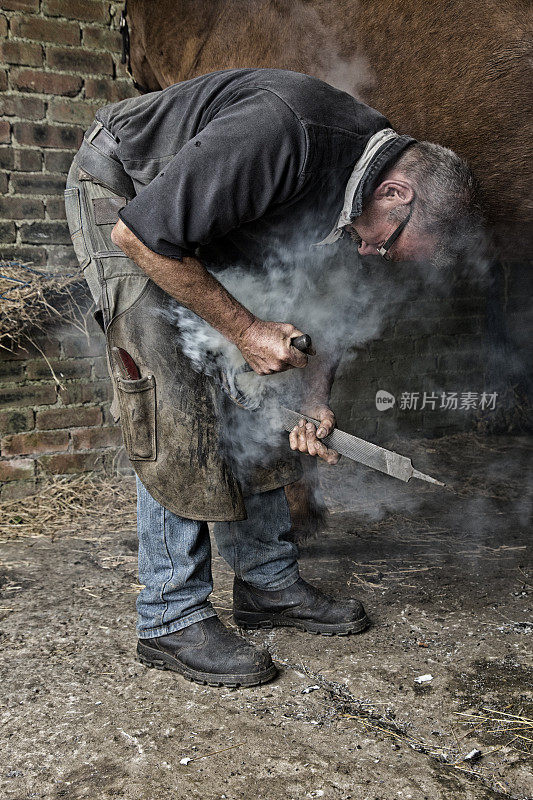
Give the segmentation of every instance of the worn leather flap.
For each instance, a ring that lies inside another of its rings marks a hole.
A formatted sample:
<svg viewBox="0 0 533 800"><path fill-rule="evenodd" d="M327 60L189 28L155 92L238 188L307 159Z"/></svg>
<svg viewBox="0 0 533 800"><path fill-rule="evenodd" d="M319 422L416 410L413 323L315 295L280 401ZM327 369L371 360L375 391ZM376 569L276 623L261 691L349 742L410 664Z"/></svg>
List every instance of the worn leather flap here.
<svg viewBox="0 0 533 800"><path fill-rule="evenodd" d="M118 220L118 213L126 204L126 199L122 197L98 197L92 199L95 223L98 225L115 224Z"/></svg>

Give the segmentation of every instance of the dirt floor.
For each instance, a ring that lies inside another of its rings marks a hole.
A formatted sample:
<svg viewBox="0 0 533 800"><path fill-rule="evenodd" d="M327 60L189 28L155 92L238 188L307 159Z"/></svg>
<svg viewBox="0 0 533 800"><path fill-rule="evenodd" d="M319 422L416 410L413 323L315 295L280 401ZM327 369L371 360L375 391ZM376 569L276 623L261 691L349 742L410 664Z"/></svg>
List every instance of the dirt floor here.
<svg viewBox="0 0 533 800"><path fill-rule="evenodd" d="M445 490L412 480L408 486L345 462L321 472L331 514L324 534L302 547L301 574L324 589L361 597L375 624L360 636L328 638L284 629L250 634L251 641L268 646L281 671L277 680L262 688L242 690L215 689L188 683L176 674L147 669L135 660L136 538L132 525L117 533L90 521L54 538L11 538L0 546L1 739L0 798L13 799L167 800L170 796L213 800L309 798L368 800L418 800L524 798L532 797L533 689L531 654L533 566L527 561L531 527L531 442L526 439L464 435L427 442L402 443L417 467L448 482ZM215 558L215 603L224 621L231 625L231 573L219 557Z"/></svg>

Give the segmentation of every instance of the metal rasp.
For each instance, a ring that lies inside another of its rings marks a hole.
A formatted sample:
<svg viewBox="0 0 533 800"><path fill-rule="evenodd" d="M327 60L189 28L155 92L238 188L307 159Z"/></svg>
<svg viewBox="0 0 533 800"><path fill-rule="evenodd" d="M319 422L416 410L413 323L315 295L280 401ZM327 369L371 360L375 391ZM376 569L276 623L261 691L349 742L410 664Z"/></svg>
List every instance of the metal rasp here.
<svg viewBox="0 0 533 800"><path fill-rule="evenodd" d="M353 460L401 480L407 482L413 477L441 486L445 484L415 469L412 464L411 459L335 428L332 433L320 440L328 447ZM282 406L280 406L281 423L284 429L289 432L298 424L299 420L303 418L319 427L321 423L317 420Z"/></svg>
<svg viewBox="0 0 533 800"><path fill-rule="evenodd" d="M401 480L407 483L412 477L441 486L445 484L415 469L412 464L411 459L335 428L331 434L320 440L328 447L353 460ZM298 424L299 420L303 418L319 427L320 421L280 405L280 422L283 429L289 432ZM255 410L257 399L250 400L240 392L234 379L230 396L234 402L249 410ZM291 339L291 345L301 351L310 355L314 355L311 338L307 333ZM247 363L237 371L236 375L252 371Z"/></svg>

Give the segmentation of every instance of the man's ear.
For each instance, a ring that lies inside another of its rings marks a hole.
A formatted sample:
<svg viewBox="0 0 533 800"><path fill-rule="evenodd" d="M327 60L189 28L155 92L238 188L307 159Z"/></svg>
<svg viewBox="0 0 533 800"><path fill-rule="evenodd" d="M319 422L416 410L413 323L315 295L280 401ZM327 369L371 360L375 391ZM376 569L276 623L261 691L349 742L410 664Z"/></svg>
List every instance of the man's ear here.
<svg viewBox="0 0 533 800"><path fill-rule="evenodd" d="M407 181L399 179L386 179L380 184L376 188L373 193L373 197L379 201L387 201L394 200L396 205L409 204L413 201L415 194L411 184Z"/></svg>

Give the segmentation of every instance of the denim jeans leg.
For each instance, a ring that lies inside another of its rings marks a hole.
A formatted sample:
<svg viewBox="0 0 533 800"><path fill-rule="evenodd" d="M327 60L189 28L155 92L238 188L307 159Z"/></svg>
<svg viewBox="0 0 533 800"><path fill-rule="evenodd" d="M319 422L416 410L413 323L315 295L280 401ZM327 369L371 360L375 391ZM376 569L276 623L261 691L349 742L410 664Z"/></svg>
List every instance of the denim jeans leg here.
<svg viewBox="0 0 533 800"><path fill-rule="evenodd" d="M167 510L151 496L141 482L137 478L137 514L139 545L139 580L144 586L137 599L138 622L137 630L140 638L150 638L171 633L216 614L208 599L213 587L211 569L211 548L207 523L184 518Z"/></svg>
<svg viewBox="0 0 533 800"><path fill-rule="evenodd" d="M245 500L248 519L241 521L215 523L214 532L219 554L230 564L236 575L257 588L268 590L274 590L286 588L294 583L299 577L297 560L298 552L296 545L287 539L291 526L290 512L283 487L263 493L250 495Z"/></svg>

